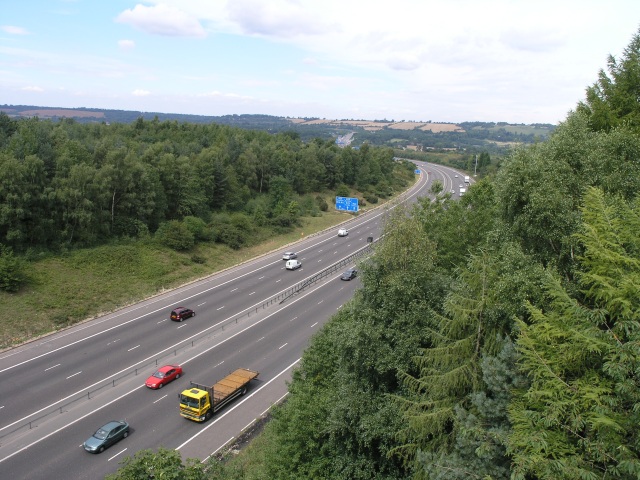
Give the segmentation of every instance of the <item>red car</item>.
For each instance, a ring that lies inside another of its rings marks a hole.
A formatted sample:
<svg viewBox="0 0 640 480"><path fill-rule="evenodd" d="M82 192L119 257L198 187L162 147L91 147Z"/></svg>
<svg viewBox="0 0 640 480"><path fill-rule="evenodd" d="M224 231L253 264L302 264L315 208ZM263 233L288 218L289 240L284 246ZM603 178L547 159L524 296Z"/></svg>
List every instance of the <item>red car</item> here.
<svg viewBox="0 0 640 480"><path fill-rule="evenodd" d="M167 365L160 368L151 376L146 380L145 385L152 389L157 389L161 388L165 385L178 378L182 375L183 371L181 366L177 365Z"/></svg>
<svg viewBox="0 0 640 480"><path fill-rule="evenodd" d="M191 309L184 307L177 307L171 311L170 316L171 320L180 322L187 318L195 316L195 312Z"/></svg>

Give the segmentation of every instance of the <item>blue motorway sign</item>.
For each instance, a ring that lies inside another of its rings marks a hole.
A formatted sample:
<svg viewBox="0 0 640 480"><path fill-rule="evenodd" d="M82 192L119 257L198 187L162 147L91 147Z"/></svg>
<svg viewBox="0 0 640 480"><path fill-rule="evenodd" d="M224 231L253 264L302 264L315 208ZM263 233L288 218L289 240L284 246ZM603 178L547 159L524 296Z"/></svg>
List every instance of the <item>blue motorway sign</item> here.
<svg viewBox="0 0 640 480"><path fill-rule="evenodd" d="M353 212L358 212L359 207L357 198L347 197L342 197L336 196L336 210L343 210Z"/></svg>
<svg viewBox="0 0 640 480"><path fill-rule="evenodd" d="M414 171L415 174L419 174L422 172L418 169L417 169L415 170Z"/></svg>

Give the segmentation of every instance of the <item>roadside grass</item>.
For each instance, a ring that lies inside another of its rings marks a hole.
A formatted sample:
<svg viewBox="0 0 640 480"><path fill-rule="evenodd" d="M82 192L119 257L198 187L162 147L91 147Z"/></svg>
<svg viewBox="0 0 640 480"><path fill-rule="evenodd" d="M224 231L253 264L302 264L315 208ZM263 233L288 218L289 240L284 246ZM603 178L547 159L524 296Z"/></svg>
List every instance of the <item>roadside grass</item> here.
<svg viewBox="0 0 640 480"><path fill-rule="evenodd" d="M303 217L303 225L288 233L272 237L254 246L238 250L217 244L199 244L190 252L178 252L150 242L126 241L83 250L76 250L64 255L31 262L29 266L28 283L20 292L13 294L0 291L0 309L4 313L0 320L0 349L10 347L118 309L184 284L210 275L258 256L284 247L303 238L352 218L350 214L330 210L317 217Z"/></svg>

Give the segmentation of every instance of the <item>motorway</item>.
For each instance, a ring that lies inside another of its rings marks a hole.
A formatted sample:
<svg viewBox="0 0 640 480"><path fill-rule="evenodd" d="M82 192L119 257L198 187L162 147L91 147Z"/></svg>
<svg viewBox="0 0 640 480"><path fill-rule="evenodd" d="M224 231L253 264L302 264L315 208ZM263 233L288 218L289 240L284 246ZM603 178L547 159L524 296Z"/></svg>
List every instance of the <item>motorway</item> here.
<svg viewBox="0 0 640 480"><path fill-rule="evenodd" d="M311 336L350 300L360 281L342 282L339 277L353 254L368 247L367 237L380 238L391 204L360 215L346 223L350 235L337 238L337 227L308 237L285 249L296 251L303 267L294 271L284 270L283 249L96 319L0 353L0 478L61 479L98 479L117 470L119 461L143 449L156 449L161 446L180 451L183 457L204 459L222 448L286 395L286 385ZM259 378L251 384L248 393L202 424L183 419L178 413L178 393L193 381L212 384L240 366L261 372ZM131 435L99 455L86 454L81 444L96 428L113 419L124 419L131 424ZM433 180L439 180L447 191L457 185L460 173L446 167L416 162L422 172L416 184L403 195L409 203L427 192ZM159 390L148 390L143 381L159 366L172 363L183 365L184 376ZM341 261L345 267L317 280L293 296L284 297L292 288ZM168 320L169 311L180 304L196 310L196 316L179 323Z"/></svg>

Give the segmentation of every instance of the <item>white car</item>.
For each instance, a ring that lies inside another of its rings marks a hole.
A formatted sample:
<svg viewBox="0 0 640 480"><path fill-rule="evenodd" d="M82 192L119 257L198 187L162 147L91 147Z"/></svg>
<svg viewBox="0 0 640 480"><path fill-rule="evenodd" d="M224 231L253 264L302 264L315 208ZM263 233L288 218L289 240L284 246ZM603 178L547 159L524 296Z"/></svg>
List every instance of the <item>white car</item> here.
<svg viewBox="0 0 640 480"><path fill-rule="evenodd" d="M343 237L348 235L348 230L344 228L342 228L338 230L338 235L339 237Z"/></svg>
<svg viewBox="0 0 640 480"><path fill-rule="evenodd" d="M285 260L297 259L297 254L294 252L286 252L285 254L284 252L282 259Z"/></svg>
<svg viewBox="0 0 640 480"><path fill-rule="evenodd" d="M288 270L294 270L300 268L302 265L302 263L297 260L288 260L285 265L285 268Z"/></svg>
<svg viewBox="0 0 640 480"><path fill-rule="evenodd" d="M456 178L458 178L458 175L456 174L453 176Z"/></svg>

